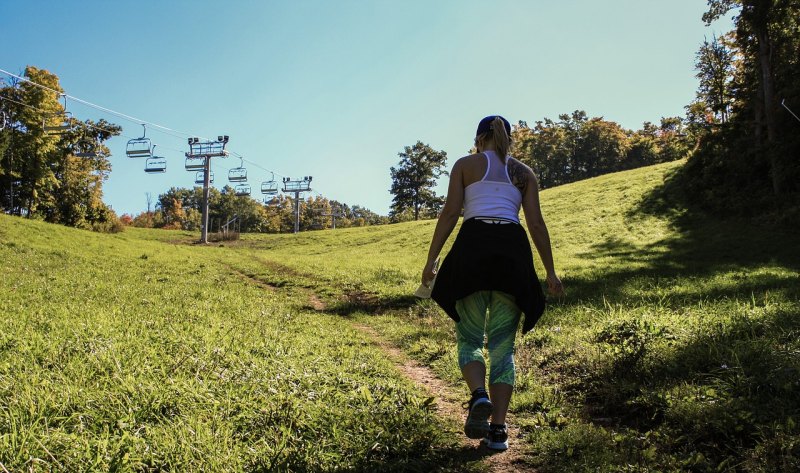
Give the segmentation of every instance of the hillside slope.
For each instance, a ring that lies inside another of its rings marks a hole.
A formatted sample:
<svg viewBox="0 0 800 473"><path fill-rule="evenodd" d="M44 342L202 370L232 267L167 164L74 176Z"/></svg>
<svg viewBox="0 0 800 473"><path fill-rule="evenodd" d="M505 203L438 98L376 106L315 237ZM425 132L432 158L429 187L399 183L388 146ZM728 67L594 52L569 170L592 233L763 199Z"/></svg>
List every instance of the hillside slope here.
<svg viewBox="0 0 800 473"><path fill-rule="evenodd" d="M454 469L476 468L476 462L448 435L459 426L441 425L423 397L394 371L379 347L366 343L352 322L369 325L466 394L455 361L452 322L433 304L413 298L435 221L279 235L243 235L241 241L205 247L193 244L194 233L130 229L120 235L101 235L0 215L0 314L0 463L14 472L34 457L55 466L90 465L87 469L200 468L215 470ZM681 163L670 163L596 178L541 192L542 207L553 241L556 264L568 290L567 298L551 301L545 316L533 332L518 339L516 392L512 405L516 465L546 471L722 471L793 471L800 468L800 316L800 257L796 236L720 220L687 207L675 175ZM326 311L311 310L308 297L323 299Z"/></svg>
<svg viewBox="0 0 800 473"><path fill-rule="evenodd" d="M131 231L111 236L0 215L0 408L0 471L325 471L470 470L471 465L458 455L458 443L452 434L439 428L430 402L401 376L378 348L361 342L341 343L341 336L358 341L360 334L346 319L322 316L308 308L306 294L258 284L230 266L239 256L222 248L164 243L154 231Z"/></svg>
<svg viewBox="0 0 800 473"><path fill-rule="evenodd" d="M515 444L529 453L527 463L545 471L618 471L624 464L640 469L714 471L734 468L744 471L791 471L800 464L797 418L800 413L800 253L797 249L798 236L717 219L687 206L676 174L682 163L671 163L603 176L541 192L542 207L553 241L556 265L567 287L567 298L552 301L544 318L532 333L520 339L517 351L518 382L512 410L521 433ZM291 267L303 281L331 298L340 313L368 323L457 386L461 386L455 359L452 324L437 307L409 296L417 284L435 224L434 220L381 227L314 232L297 235L248 235L234 251L248 253L252 272L267 261Z"/></svg>

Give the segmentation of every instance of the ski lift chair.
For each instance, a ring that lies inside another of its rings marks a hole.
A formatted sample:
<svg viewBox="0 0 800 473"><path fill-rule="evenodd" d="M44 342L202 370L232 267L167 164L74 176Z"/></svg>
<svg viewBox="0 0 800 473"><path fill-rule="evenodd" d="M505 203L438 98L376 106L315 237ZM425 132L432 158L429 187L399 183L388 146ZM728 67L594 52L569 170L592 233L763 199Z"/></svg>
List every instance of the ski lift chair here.
<svg viewBox="0 0 800 473"><path fill-rule="evenodd" d="M188 171L201 171L205 169L205 158L201 157L187 157L185 161L185 169Z"/></svg>
<svg viewBox="0 0 800 473"><path fill-rule="evenodd" d="M204 184L205 172L203 171L199 171L196 173L195 180L195 184ZM214 172L210 170L209 183L213 183L214 181Z"/></svg>
<svg viewBox="0 0 800 473"><path fill-rule="evenodd" d="M66 94L61 94L64 100L64 104L63 111L46 115L43 119L43 130L46 135L62 135L73 130L72 118L72 114L66 111L67 107L66 98ZM55 119L58 119L58 124L52 124Z"/></svg>
<svg viewBox="0 0 800 473"><path fill-rule="evenodd" d="M266 181L262 182L261 187L261 193L265 195L276 195L278 192L278 185L274 178L274 172L270 181Z"/></svg>
<svg viewBox="0 0 800 473"><path fill-rule="evenodd" d="M153 156L147 159L144 164L144 172L148 173L148 174L160 172L167 172L167 158L160 156L155 156L156 146L154 144L150 151L153 153Z"/></svg>
<svg viewBox="0 0 800 473"><path fill-rule="evenodd" d="M74 148L73 156L81 158L93 158L97 157L98 141L93 141L86 139L84 139L77 142Z"/></svg>
<svg viewBox="0 0 800 473"><path fill-rule="evenodd" d="M249 184L243 183L245 184L240 184L236 185L234 190L236 196L250 196L251 194L251 187Z"/></svg>
<svg viewBox="0 0 800 473"><path fill-rule="evenodd" d="M65 134L73 129L71 115L68 111L62 113L52 114L44 118L43 119L43 130L46 135L61 135ZM48 122L52 123L53 119L58 119L58 124L49 124Z"/></svg>
<svg viewBox="0 0 800 473"><path fill-rule="evenodd" d="M166 158L162 157L152 157L146 159L145 172L150 174L155 173L162 173L166 172L167 163Z"/></svg>
<svg viewBox="0 0 800 473"><path fill-rule="evenodd" d="M146 137L146 126L142 124L144 130L142 137L129 140L126 147L126 155L130 158L153 158L152 151L152 144L150 139Z"/></svg>
<svg viewBox="0 0 800 473"><path fill-rule="evenodd" d="M243 166L243 158L240 158L240 166L236 168L229 169L228 178L229 182L247 182L247 170Z"/></svg>
<svg viewBox="0 0 800 473"><path fill-rule="evenodd" d="M150 173L161 173L166 172L167 161L165 157L161 157L153 155L152 157L146 159L145 172ZM156 145L153 145L151 149L151 153L155 153L154 152Z"/></svg>

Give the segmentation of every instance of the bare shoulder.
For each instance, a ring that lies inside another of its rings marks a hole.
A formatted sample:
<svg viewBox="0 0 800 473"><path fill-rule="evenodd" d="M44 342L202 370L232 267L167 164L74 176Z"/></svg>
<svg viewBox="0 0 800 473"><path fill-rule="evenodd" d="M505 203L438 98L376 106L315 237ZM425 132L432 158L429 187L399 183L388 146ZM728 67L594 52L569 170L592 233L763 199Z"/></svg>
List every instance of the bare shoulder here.
<svg viewBox="0 0 800 473"><path fill-rule="evenodd" d="M458 161L468 164L481 163L485 163L486 157L481 153L475 153L477 154L472 154L461 157Z"/></svg>
<svg viewBox="0 0 800 473"><path fill-rule="evenodd" d="M486 170L486 157L482 154L470 154L457 160L454 166L454 172L457 167L464 177L464 185L466 186L481 179Z"/></svg>
<svg viewBox="0 0 800 473"><path fill-rule="evenodd" d="M509 157L508 162L508 175L514 185L524 194L529 186L535 185L536 178L531 168L515 158Z"/></svg>

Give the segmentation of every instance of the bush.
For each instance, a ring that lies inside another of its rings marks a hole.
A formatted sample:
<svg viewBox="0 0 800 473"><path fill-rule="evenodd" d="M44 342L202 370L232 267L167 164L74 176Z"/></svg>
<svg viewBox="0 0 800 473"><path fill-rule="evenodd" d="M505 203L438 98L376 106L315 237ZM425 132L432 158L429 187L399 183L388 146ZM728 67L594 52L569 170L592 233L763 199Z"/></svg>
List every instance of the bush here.
<svg viewBox="0 0 800 473"><path fill-rule="evenodd" d="M96 218L90 223L90 230L102 233L119 233L125 230L125 225L113 210L104 204L97 211Z"/></svg>

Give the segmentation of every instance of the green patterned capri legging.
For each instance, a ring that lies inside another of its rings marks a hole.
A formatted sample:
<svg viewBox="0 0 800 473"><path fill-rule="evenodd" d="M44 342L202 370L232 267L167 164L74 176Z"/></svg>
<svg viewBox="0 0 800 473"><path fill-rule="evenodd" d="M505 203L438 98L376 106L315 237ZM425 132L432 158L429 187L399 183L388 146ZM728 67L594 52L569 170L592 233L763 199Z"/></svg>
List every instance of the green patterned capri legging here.
<svg viewBox="0 0 800 473"><path fill-rule="evenodd" d="M461 321L456 323L458 358L460 369L474 360L486 364L483 354L484 333L487 339L490 364L489 375L489 384L505 383L513 386L515 382L514 347L515 338L521 314L513 296L499 291L479 291L457 301L455 306Z"/></svg>

